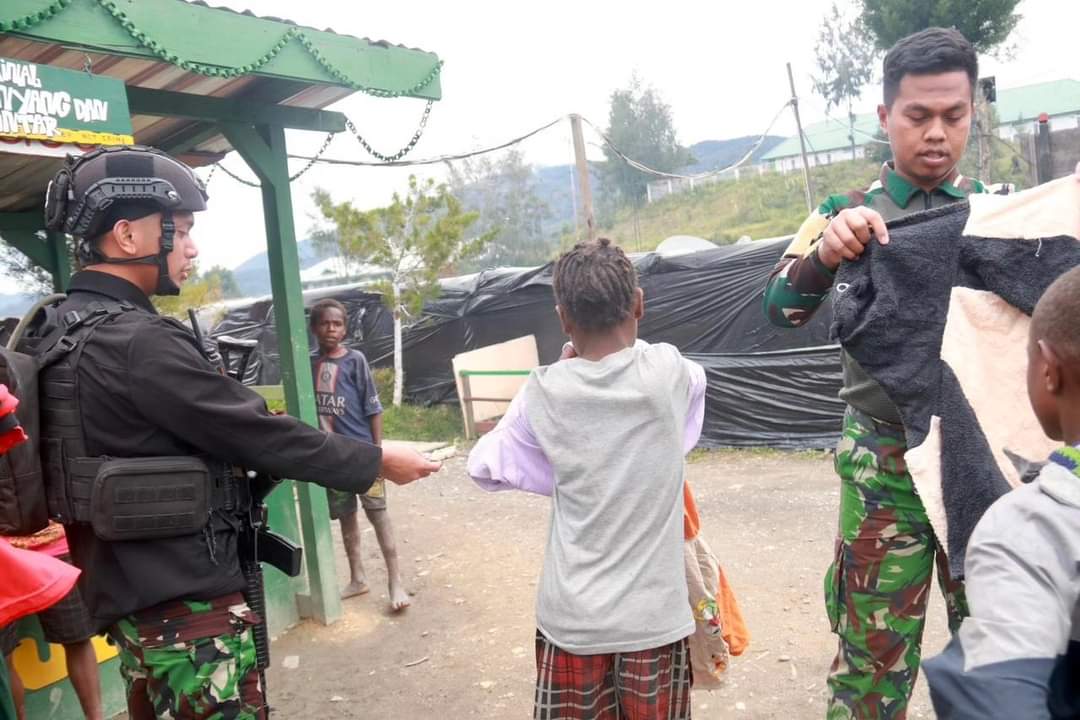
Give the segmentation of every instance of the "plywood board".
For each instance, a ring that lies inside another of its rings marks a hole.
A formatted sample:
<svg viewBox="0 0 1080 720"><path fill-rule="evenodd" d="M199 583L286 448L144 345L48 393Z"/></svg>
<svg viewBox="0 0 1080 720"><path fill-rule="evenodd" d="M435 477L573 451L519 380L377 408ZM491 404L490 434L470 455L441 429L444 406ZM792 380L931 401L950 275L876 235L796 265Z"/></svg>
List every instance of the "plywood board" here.
<svg viewBox="0 0 1080 720"><path fill-rule="evenodd" d="M459 399L464 396L460 374L461 370L482 371L532 370L539 365L537 345L534 336L530 335L493 345L488 346L457 355L453 358L452 363ZM472 402L472 409L474 422L497 417L505 413L510 401L525 383L527 376L472 376L470 380L470 392L473 397L506 398L503 402ZM466 409L462 402L463 417Z"/></svg>

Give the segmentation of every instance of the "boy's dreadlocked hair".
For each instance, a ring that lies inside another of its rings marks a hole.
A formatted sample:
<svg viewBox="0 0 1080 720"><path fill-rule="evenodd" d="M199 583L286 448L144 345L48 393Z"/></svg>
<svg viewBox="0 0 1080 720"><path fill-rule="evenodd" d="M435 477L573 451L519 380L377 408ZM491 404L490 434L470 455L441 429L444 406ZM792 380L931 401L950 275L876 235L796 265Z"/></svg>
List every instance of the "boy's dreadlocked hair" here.
<svg viewBox="0 0 1080 720"><path fill-rule="evenodd" d="M594 242L580 243L559 257L554 268L554 291L557 303L577 326L588 331L602 331L615 327L632 313L635 291L638 285L635 269L623 250L604 237Z"/></svg>

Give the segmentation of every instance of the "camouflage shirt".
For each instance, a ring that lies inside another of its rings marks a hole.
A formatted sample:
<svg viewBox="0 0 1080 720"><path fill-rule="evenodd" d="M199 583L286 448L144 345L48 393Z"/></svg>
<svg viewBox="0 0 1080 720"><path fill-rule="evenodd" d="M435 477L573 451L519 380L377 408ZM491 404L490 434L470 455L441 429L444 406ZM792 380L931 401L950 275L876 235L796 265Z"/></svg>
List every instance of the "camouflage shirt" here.
<svg viewBox="0 0 1080 720"><path fill-rule="evenodd" d="M860 206L870 207L882 215L886 222L911 214L965 199L970 194L990 192L989 188L976 179L956 174L929 192L922 190L899 175L889 163L885 163L878 179L865 190L829 196L821 206L804 221L783 256L770 275L764 296L765 312L771 323L779 327L794 328L806 323L831 291L835 273L822 264L817 251L822 235L832 218L845 208ZM897 424L901 423L899 412L885 393L846 353L842 353L844 385L839 396L853 407L878 419Z"/></svg>

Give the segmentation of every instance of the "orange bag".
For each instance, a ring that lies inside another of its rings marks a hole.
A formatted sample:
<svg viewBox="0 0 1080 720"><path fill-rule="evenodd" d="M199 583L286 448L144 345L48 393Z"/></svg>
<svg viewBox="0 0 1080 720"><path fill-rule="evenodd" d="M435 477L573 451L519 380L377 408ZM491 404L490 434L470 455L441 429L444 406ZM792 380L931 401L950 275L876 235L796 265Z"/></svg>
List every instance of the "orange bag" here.
<svg viewBox="0 0 1080 720"><path fill-rule="evenodd" d="M750 635L729 582L716 557L700 534L700 517L690 488L687 483L684 487L684 555L690 604L696 621L695 631L689 641L691 658L696 688L718 688L729 663L729 657L741 655L749 645Z"/></svg>

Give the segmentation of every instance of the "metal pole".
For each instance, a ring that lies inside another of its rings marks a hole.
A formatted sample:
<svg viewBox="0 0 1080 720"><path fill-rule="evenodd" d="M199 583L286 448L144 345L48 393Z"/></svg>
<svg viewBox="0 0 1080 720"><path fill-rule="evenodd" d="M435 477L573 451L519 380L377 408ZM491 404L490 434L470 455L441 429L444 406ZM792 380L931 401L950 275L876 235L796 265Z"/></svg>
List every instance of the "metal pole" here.
<svg viewBox="0 0 1080 720"><path fill-rule="evenodd" d="M581 192L583 215L586 226L588 241L596 240L596 230L590 181L581 124L581 115L571 113L570 117L576 165L578 174L578 184Z"/></svg>
<svg viewBox="0 0 1080 720"><path fill-rule="evenodd" d="M1036 139L1036 158L1037 182L1041 184L1049 181L1052 177L1052 158L1050 142L1050 132L1047 113L1042 113L1038 120Z"/></svg>
<svg viewBox="0 0 1080 720"><path fill-rule="evenodd" d="M790 61L787 65L787 71L791 92L791 103L796 121L800 144L803 169L805 195L808 212L813 212L814 207L813 200L813 193L812 189L805 143L798 106L798 99L796 94L791 65Z"/></svg>

